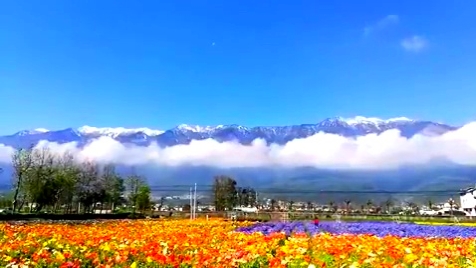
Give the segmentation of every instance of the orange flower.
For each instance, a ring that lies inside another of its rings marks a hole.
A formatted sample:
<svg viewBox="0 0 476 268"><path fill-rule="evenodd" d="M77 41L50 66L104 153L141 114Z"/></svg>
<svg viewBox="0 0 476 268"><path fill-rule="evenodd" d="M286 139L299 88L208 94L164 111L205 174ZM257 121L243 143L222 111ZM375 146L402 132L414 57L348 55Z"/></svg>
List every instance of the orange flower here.
<svg viewBox="0 0 476 268"><path fill-rule="evenodd" d="M167 265L176 266L186 264L196 267L235 267L247 263L255 263L259 266L280 267L294 266L339 267L357 267L361 266L382 267L406 267L410 266L435 267L472 267L475 256L475 239L411 238L388 237L380 238L369 235L339 235L320 234L310 237L305 234L295 234L288 238L283 233L277 233L266 236L258 233L246 234L234 232L234 227L230 223L216 220L206 221L175 220L171 221L151 220L139 221L110 221L87 224L70 225L64 224L32 224L20 225L0 224L1 232L0 237L0 266L36 264L59 267L80 267L84 266L107 267L158 267Z"/></svg>

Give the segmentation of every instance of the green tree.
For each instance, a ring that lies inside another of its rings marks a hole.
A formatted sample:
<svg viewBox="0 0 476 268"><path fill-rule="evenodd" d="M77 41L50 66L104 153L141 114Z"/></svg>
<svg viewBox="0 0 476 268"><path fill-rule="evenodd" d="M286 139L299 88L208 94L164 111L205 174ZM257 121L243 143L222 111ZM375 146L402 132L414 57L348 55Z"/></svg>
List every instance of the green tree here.
<svg viewBox="0 0 476 268"><path fill-rule="evenodd" d="M102 176L107 189L106 196L106 200L111 206L111 210L114 211L116 205L122 203L124 193L126 188L124 184L124 179L116 173L114 165L110 164L105 166L104 167Z"/></svg>
<svg viewBox="0 0 476 268"><path fill-rule="evenodd" d="M256 198L256 192L253 188L249 187L237 187L236 189L237 203L238 206L246 206L244 207L252 206L256 206L257 201Z"/></svg>
<svg viewBox="0 0 476 268"><path fill-rule="evenodd" d="M270 201L271 205L271 210L274 211L276 207L277 201L275 199L271 199L271 203Z"/></svg>
<svg viewBox="0 0 476 268"><path fill-rule="evenodd" d="M31 147L28 149L20 149L15 152L12 157L12 162L14 169L13 180L14 186L13 203L16 211L21 209L26 201L30 202L30 210L34 204L38 212L47 206L56 209L60 204L70 201L74 193L74 188L76 175L73 171L77 170L71 155L67 154L61 155L55 155L47 147Z"/></svg>
<svg viewBox="0 0 476 268"><path fill-rule="evenodd" d="M55 197L56 203L54 209L55 213L59 206L64 206L63 214L72 210L72 206L76 195L76 188L78 181L80 170L72 154L66 153L58 157L57 162L56 171L54 175L56 181L58 181L61 186Z"/></svg>
<svg viewBox="0 0 476 268"><path fill-rule="evenodd" d="M417 206L419 205L414 202L410 201L406 202L407 206L411 209L406 211L407 214L412 214L414 212L418 211L419 207Z"/></svg>
<svg viewBox="0 0 476 268"><path fill-rule="evenodd" d="M288 210L290 210L290 211L294 209L294 203L296 203L292 200L288 202Z"/></svg>
<svg viewBox="0 0 476 268"><path fill-rule="evenodd" d="M315 209L313 207L313 203L310 201L308 201L306 205L306 209L309 210L313 211L311 210Z"/></svg>
<svg viewBox="0 0 476 268"><path fill-rule="evenodd" d="M448 201L448 203L450 206L450 215L453 216L453 210L455 203L455 202L451 197Z"/></svg>
<svg viewBox="0 0 476 268"><path fill-rule="evenodd" d="M32 150L31 155L32 165L25 180L24 179L26 193L29 201L30 201L30 209L32 204L36 205L35 211L37 212L41 211L45 207L54 205L56 201L55 199L61 186L60 182L56 178L55 173L57 173L57 167L55 164L55 157L47 147L43 147L41 148L36 148Z"/></svg>
<svg viewBox="0 0 476 268"><path fill-rule="evenodd" d="M345 201L346 207L346 213L350 213L351 208L350 203L351 205L351 201L350 199L346 199Z"/></svg>
<svg viewBox="0 0 476 268"><path fill-rule="evenodd" d="M136 201L137 207L140 211L144 212L146 210L150 209L152 204L151 199L151 191L150 187L146 184L142 183L144 184L140 185L137 195L137 199Z"/></svg>
<svg viewBox="0 0 476 268"><path fill-rule="evenodd" d="M389 213L390 215L391 211L391 210L394 205L393 199L390 197L385 201L385 206L388 214Z"/></svg>
<svg viewBox="0 0 476 268"><path fill-rule="evenodd" d="M76 199L83 209L84 212L92 212L94 209L97 202L104 202L106 192L105 191L106 187L102 178L99 165L92 161L87 161L80 164L76 187Z"/></svg>
<svg viewBox="0 0 476 268"><path fill-rule="evenodd" d="M236 181L230 177L221 175L214 177L213 190L213 198L216 211L232 210L235 205L237 205L237 189L236 185L237 185Z"/></svg>
<svg viewBox="0 0 476 268"><path fill-rule="evenodd" d="M432 209L434 204L433 203L432 199L428 199L427 202L428 202L427 205L428 203L428 208L431 210Z"/></svg>
<svg viewBox="0 0 476 268"><path fill-rule="evenodd" d="M371 208L372 210L373 205L374 205L372 200L370 199L369 199L366 204L367 208L367 212L370 213Z"/></svg>
<svg viewBox="0 0 476 268"><path fill-rule="evenodd" d="M32 155L33 146L29 147L31 148L25 149L21 148L15 151L12 156L13 177L12 178L13 194L12 207L12 211L16 212L19 206L23 206L19 204L25 202L26 195L25 188L25 181L32 166L33 166ZM23 197L20 202L20 196Z"/></svg>
<svg viewBox="0 0 476 268"><path fill-rule="evenodd" d="M248 186L245 190L246 201L244 205L247 206L257 206L257 201L258 203L257 197L257 193L253 188L249 187Z"/></svg>
<svg viewBox="0 0 476 268"><path fill-rule="evenodd" d="M144 184L144 178L140 176L134 174L129 176L128 176L125 181L126 185L126 190L128 193L128 199L129 203L132 208L134 214L138 204L137 203L138 199L139 191Z"/></svg>
<svg viewBox="0 0 476 268"><path fill-rule="evenodd" d="M190 204L186 204L182 207L182 211L187 212L191 212L191 208Z"/></svg>

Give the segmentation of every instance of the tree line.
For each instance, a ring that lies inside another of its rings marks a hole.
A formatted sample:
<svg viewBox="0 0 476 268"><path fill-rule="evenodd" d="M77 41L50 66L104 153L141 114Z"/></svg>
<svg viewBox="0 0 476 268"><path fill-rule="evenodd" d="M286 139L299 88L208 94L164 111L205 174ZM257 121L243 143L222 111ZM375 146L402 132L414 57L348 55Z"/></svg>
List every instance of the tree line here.
<svg viewBox="0 0 476 268"><path fill-rule="evenodd" d="M136 209L142 211L148 209L152 205L150 188L145 178L134 174L124 177L118 174L114 165L102 165L91 160L81 161L69 153L54 154L47 148L30 147L16 150L12 157L13 174L12 179L12 212L26 211L39 213L43 211L69 213L90 213L97 209L114 211L125 205L133 209L133 213Z"/></svg>

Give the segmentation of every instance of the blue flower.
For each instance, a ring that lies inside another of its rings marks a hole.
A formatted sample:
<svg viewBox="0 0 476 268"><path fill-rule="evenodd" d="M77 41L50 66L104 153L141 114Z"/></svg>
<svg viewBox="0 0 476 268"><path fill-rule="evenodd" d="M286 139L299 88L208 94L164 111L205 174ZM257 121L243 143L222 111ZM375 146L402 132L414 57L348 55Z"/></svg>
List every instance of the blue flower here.
<svg viewBox="0 0 476 268"><path fill-rule="evenodd" d="M247 227L238 228L237 231L247 233L260 232L266 235L277 232L283 232L287 235L294 233L306 233L315 234L323 232L334 234L367 234L382 237L386 236L413 237L433 237L454 238L458 237L465 238L476 237L476 228L472 227L458 226L441 226L419 225L411 223L406 223L400 224L392 222L327 222L323 221L317 226L309 222L293 222L287 223L275 222L261 223Z"/></svg>

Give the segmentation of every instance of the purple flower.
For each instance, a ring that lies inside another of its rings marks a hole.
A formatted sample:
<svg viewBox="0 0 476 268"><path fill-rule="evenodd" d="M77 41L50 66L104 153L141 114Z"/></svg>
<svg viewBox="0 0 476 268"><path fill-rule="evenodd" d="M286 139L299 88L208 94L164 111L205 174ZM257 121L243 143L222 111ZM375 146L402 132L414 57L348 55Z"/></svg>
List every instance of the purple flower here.
<svg viewBox="0 0 476 268"><path fill-rule="evenodd" d="M238 228L237 231L247 233L260 232L266 235L277 232L283 232L289 235L293 233L306 233L315 234L323 232L334 234L367 234L381 237L390 235L404 237L438 237L451 238L460 237L465 238L476 237L476 228L472 227L456 226L441 226L419 225L411 223L406 223L400 224L392 222L341 222L323 221L317 226L309 222L292 222L288 223L276 222L261 223L251 226Z"/></svg>

